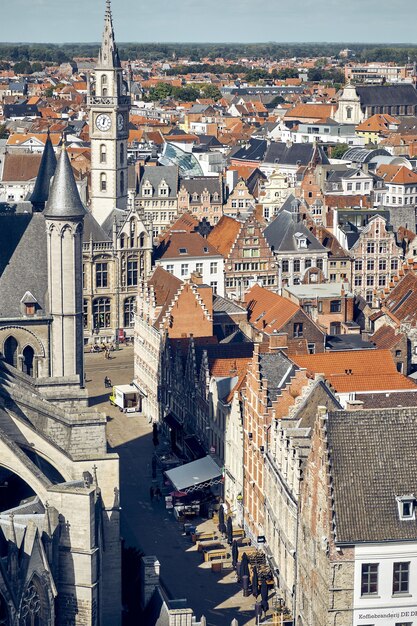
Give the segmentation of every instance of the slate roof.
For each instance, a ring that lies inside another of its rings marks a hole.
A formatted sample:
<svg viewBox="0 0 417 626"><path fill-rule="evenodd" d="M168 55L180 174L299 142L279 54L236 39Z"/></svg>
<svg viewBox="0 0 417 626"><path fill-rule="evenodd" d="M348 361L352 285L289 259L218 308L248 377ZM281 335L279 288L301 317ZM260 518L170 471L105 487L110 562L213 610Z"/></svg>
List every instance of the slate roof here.
<svg viewBox="0 0 417 626"><path fill-rule="evenodd" d="M77 188L74 176L67 152L64 148L61 153L51 187L46 208L44 212L45 217L52 218L80 218L85 216L86 210L83 205Z"/></svg>
<svg viewBox="0 0 417 626"><path fill-rule="evenodd" d="M94 242L105 242L112 241L112 239L103 229L97 221L88 210L84 218L83 237L83 242L89 242L91 237Z"/></svg>
<svg viewBox="0 0 417 626"><path fill-rule="evenodd" d="M400 84L401 85L379 86L356 86L355 88L358 95L362 106L392 106L398 105L402 106L413 105L417 105L417 91L412 85Z"/></svg>
<svg viewBox="0 0 417 626"><path fill-rule="evenodd" d="M355 398L363 403L362 407L363 409L384 408L415 407L417 406L417 386L416 390L412 390L388 392L360 393L355 394Z"/></svg>
<svg viewBox="0 0 417 626"><path fill-rule="evenodd" d="M383 409L350 412L344 411L330 412L326 423L328 448L334 505L336 541L342 543L399 541L406 540L415 541L417 536L417 520L400 521L396 497L417 493L417 456L415 452L415 442L417 438L417 408Z"/></svg>
<svg viewBox="0 0 417 626"><path fill-rule="evenodd" d="M16 214L0 214L0 318L21 317L21 300L27 291L33 294L42 310L46 313L47 303L46 295L48 286L47 281L47 240L45 218L41 213L20 213Z"/></svg>
<svg viewBox="0 0 417 626"><path fill-rule="evenodd" d="M3 114L5 119L13 117L19 118L30 117L36 117L40 116L40 114L37 105L28 105L25 103L23 104L5 104L3 107Z"/></svg>
<svg viewBox="0 0 417 626"><path fill-rule="evenodd" d="M400 322L409 324L414 328L417 323L417 277L410 272L405 275L385 299L383 307Z"/></svg>
<svg viewBox="0 0 417 626"><path fill-rule="evenodd" d="M283 209L272 222L267 227L263 233L269 245L275 253L290 252L295 252L304 254L308 254L312 252L326 252L326 249L306 226L301 222L296 221L291 213ZM307 241L307 247L303 248L298 248L296 234L300 232Z"/></svg>
<svg viewBox="0 0 417 626"><path fill-rule="evenodd" d="M49 134L48 134L41 160L34 189L30 199L34 207L38 207L42 211L49 196L51 179L55 173L57 165L57 161L51 140Z"/></svg>
<svg viewBox="0 0 417 626"><path fill-rule="evenodd" d="M272 402L277 398L281 390L295 373L296 369L293 363L281 352L274 353L261 353L259 356L259 363L261 379L265 379L268 381L267 386L267 394L268 406L272 406Z"/></svg>
<svg viewBox="0 0 417 626"><path fill-rule="evenodd" d="M238 148L236 151L232 151L229 155L231 159L246 161L255 161L260 163L264 161L265 154L267 150L267 141L251 138L248 143L243 146Z"/></svg>
<svg viewBox="0 0 417 626"><path fill-rule="evenodd" d="M180 188L184 187L191 196L196 192L199 197L198 202L200 202L200 195L206 190L210 193L211 199L214 193L217 193L219 197L219 202L222 202L222 195L223 197L221 180L218 176L208 177L202 177L196 176L192 178L185 178L180 180Z"/></svg>
<svg viewBox="0 0 417 626"><path fill-rule="evenodd" d="M169 187L168 196L163 196L163 198L177 198L179 175L178 167L173 165L168 165L166 166L145 166L140 173L139 192L139 196L143 198L143 185L146 181L150 182L153 188L154 197L159 197L158 193L158 189L163 179ZM144 197L148 199L152 199L149 195Z"/></svg>
<svg viewBox="0 0 417 626"><path fill-rule="evenodd" d="M280 142L271 142L267 150L263 162L283 165L306 166L311 162L314 156L318 157L318 163L328 165L329 161L327 157L320 146L310 143L306 144L300 143L289 144Z"/></svg>

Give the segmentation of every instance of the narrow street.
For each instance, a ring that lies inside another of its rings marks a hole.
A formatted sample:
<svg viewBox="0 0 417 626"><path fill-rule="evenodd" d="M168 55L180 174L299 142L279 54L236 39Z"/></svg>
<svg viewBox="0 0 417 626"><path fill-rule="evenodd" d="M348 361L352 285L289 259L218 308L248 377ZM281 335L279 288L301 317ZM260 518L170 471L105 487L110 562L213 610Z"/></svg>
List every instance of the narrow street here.
<svg viewBox="0 0 417 626"><path fill-rule="evenodd" d="M133 376L133 347L124 348L111 354L112 358L107 361L102 353L85 355L87 385L90 395L90 404L108 415L108 442L111 450L120 454L121 512L121 532L127 546L137 547L148 555L156 555L161 565L161 580L171 598L187 598L187 603L195 612L197 619L204 615L208 626L229 626L233 618L237 618L240 626L254 625L254 597L243 598L241 587L235 582L235 574L231 569L220 573L212 573L210 566L202 562L202 555L198 552L188 536L183 536L181 525L174 518L172 512L166 510L163 501L150 501L150 487L152 483L151 459L154 449L152 441L152 428L145 418L122 413L108 402L109 390L104 388L104 376L109 376L113 384L129 383Z"/></svg>

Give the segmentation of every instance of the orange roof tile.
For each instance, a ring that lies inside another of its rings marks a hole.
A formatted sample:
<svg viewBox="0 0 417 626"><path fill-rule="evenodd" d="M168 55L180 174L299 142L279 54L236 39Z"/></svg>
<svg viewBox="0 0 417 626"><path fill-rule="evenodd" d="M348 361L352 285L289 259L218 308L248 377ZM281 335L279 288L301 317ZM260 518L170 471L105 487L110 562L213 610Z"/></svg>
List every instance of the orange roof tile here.
<svg viewBox="0 0 417 626"><path fill-rule="evenodd" d="M380 165L376 171L377 175L383 178L386 183L399 184L399 185L412 184L417 184L417 174L404 166L392 165Z"/></svg>
<svg viewBox="0 0 417 626"><path fill-rule="evenodd" d="M356 126L356 131L363 132L380 132L387 131L390 125L396 125L400 123L398 119L390 115L386 114L375 114Z"/></svg>
<svg viewBox="0 0 417 626"><path fill-rule="evenodd" d="M359 350L328 352L312 355L300 355L292 356L292 360L299 366L311 372L324 375L329 381L336 392L343 393L358 391L376 391L404 389L415 389L416 385L409 379L398 372L390 351L385 349L366 350Z"/></svg>
<svg viewBox="0 0 417 626"><path fill-rule="evenodd" d="M233 244L236 240L242 224L230 217L223 215L218 223L209 234L206 240L213 246L225 257L227 257Z"/></svg>
<svg viewBox="0 0 417 626"><path fill-rule="evenodd" d="M255 285L245 296L245 302L248 310L249 320L252 325L259 330L271 334L275 331L280 331L285 324L291 319L300 308L297 304L265 288Z"/></svg>
<svg viewBox="0 0 417 626"><path fill-rule="evenodd" d="M335 105L329 104L299 104L294 107L286 112L284 116L286 118L294 118L298 119L309 118L323 119L331 117L334 113L335 109Z"/></svg>

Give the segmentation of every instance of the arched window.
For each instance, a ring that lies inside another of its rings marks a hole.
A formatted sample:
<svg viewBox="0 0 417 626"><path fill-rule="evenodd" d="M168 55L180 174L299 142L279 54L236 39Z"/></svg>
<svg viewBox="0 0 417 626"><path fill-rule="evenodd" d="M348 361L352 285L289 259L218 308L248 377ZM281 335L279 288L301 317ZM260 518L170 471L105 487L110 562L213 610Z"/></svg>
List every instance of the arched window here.
<svg viewBox="0 0 417 626"><path fill-rule="evenodd" d="M122 142L120 145L120 164L123 165L124 165L124 145Z"/></svg>
<svg viewBox="0 0 417 626"><path fill-rule="evenodd" d="M135 297L128 297L124 302L124 327L126 328L133 327L134 325L135 300Z"/></svg>
<svg viewBox="0 0 417 626"><path fill-rule="evenodd" d="M143 248L145 244L145 237L144 233L142 233L139 238L139 248Z"/></svg>
<svg viewBox="0 0 417 626"><path fill-rule="evenodd" d="M124 234L123 233L120 237L120 248L123 249L126 247L126 235Z"/></svg>
<svg viewBox="0 0 417 626"><path fill-rule="evenodd" d="M107 75L103 74L101 77L101 92L102 96L106 97L108 95L107 82Z"/></svg>
<svg viewBox="0 0 417 626"><path fill-rule="evenodd" d="M123 195L124 193L124 174L123 170L120 174L120 194Z"/></svg>
<svg viewBox="0 0 417 626"><path fill-rule="evenodd" d="M102 192L106 192L107 190L107 177L105 173L101 173L100 178L100 188Z"/></svg>
<svg viewBox="0 0 417 626"><path fill-rule="evenodd" d="M32 582L27 588L22 599L20 611L20 626L43 626L46 624L44 606L43 608L39 592L38 585L36 585Z"/></svg>
<svg viewBox="0 0 417 626"><path fill-rule="evenodd" d="M105 144L101 144L100 147L100 163L106 163L107 161L107 148Z"/></svg>
<svg viewBox="0 0 417 626"><path fill-rule="evenodd" d="M11 335L4 343L4 355L6 362L16 368L17 366L18 347L18 343L16 339Z"/></svg>
<svg viewBox="0 0 417 626"><path fill-rule="evenodd" d="M33 376L34 354L34 349L30 346L26 346L23 351L23 372L29 375L29 376Z"/></svg>
<svg viewBox="0 0 417 626"><path fill-rule="evenodd" d="M347 119L351 119L352 117L352 107L347 107L346 109L346 113Z"/></svg>
<svg viewBox="0 0 417 626"><path fill-rule="evenodd" d="M93 303L93 314L94 328L98 329L103 328L110 328L110 319L111 307L109 298L98 298Z"/></svg>
<svg viewBox="0 0 417 626"><path fill-rule="evenodd" d="M6 602L3 596L0 593L0 626L9 626L10 624L8 613L8 610Z"/></svg>

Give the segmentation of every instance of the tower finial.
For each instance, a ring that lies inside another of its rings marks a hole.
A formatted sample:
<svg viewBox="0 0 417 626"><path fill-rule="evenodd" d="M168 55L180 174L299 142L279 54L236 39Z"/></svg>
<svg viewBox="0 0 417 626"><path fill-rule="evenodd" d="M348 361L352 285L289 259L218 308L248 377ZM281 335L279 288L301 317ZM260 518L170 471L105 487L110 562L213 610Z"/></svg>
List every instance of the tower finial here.
<svg viewBox="0 0 417 626"><path fill-rule="evenodd" d="M105 18L104 25L103 37L98 59L100 67L111 68L120 67L120 61L114 35L111 6L111 0L106 0Z"/></svg>

